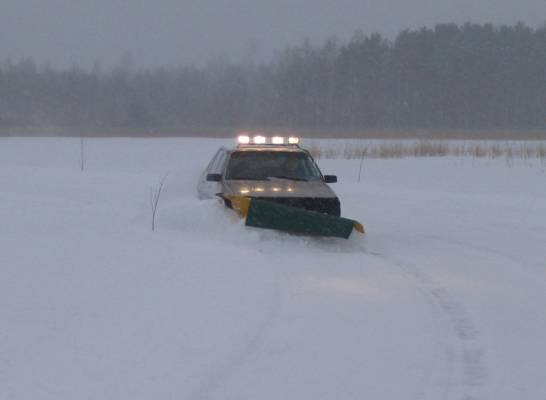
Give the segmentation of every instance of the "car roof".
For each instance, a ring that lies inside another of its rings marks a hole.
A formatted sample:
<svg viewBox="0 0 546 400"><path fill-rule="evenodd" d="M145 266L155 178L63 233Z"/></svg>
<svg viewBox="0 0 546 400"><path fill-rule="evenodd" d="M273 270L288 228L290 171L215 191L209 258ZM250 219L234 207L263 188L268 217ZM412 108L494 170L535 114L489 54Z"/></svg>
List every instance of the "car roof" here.
<svg viewBox="0 0 546 400"><path fill-rule="evenodd" d="M296 145L267 145L269 144L261 145L257 145L251 144L253 145L239 145L230 151L237 151L250 152L254 151L259 152L263 151L282 152L300 152L307 153L307 151Z"/></svg>

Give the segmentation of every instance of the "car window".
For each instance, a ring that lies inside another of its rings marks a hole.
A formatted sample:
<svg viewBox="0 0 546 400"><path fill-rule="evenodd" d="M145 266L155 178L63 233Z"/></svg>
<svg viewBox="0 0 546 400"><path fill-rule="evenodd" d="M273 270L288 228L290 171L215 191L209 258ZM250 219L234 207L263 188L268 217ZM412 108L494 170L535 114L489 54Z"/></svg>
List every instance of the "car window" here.
<svg viewBox="0 0 546 400"><path fill-rule="evenodd" d="M301 152L265 151L240 151L231 153L226 174L226 179L231 180L263 180L284 179L308 181L321 180L322 176L319 169L311 158L307 153Z"/></svg>
<svg viewBox="0 0 546 400"><path fill-rule="evenodd" d="M221 170L224 164L225 159L226 155L226 151L224 148L220 149L219 149L209 163L206 169L207 173L222 173L223 171Z"/></svg>
<svg viewBox="0 0 546 400"><path fill-rule="evenodd" d="M215 162L219 156L222 150L218 150L212 158L207 166L206 171L209 173L211 173L213 168L213 166Z"/></svg>
<svg viewBox="0 0 546 400"><path fill-rule="evenodd" d="M226 152L224 149L220 150L218 155L216 158L214 163L212 167L212 172L215 173L223 173L223 168L226 156Z"/></svg>

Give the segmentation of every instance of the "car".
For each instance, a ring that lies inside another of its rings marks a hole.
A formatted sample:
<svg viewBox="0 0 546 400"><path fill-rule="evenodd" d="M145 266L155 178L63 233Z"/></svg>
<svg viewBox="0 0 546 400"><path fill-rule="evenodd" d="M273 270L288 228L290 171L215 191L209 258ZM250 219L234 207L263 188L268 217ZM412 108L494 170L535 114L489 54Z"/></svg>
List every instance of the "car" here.
<svg viewBox="0 0 546 400"><path fill-rule="evenodd" d="M217 151L200 177L197 189L199 199L205 199L218 197L224 199L226 205L230 207L229 198L236 196L269 201L288 206L338 217L341 213L340 200L328 184L337 182L336 175L323 175L310 153L299 145L299 139L295 137L286 138L280 137L267 138L263 136L240 136L236 147L230 149L223 147Z"/></svg>

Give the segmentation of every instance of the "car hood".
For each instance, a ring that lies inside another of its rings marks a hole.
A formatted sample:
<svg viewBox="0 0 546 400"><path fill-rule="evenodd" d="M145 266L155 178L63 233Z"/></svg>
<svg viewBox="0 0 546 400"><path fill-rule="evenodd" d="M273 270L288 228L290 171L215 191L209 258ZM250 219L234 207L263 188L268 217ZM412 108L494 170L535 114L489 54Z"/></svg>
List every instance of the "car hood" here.
<svg viewBox="0 0 546 400"><path fill-rule="evenodd" d="M224 189L224 193L230 195L242 195L252 197L300 197L323 198L335 198L336 194L327 184L322 181L296 181L280 179L274 179L266 181L244 180L231 180L223 182Z"/></svg>

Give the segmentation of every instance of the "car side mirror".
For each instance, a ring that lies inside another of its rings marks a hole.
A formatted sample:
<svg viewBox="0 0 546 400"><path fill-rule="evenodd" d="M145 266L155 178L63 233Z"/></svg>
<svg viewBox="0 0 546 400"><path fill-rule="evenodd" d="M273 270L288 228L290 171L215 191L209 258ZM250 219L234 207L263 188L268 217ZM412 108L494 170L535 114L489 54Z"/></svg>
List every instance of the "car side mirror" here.
<svg viewBox="0 0 546 400"><path fill-rule="evenodd" d="M208 173L206 177L206 181L211 182L220 182L222 178L222 175L217 173Z"/></svg>
<svg viewBox="0 0 546 400"><path fill-rule="evenodd" d="M324 175L324 181L327 183L336 183L337 181L337 176L335 175Z"/></svg>

